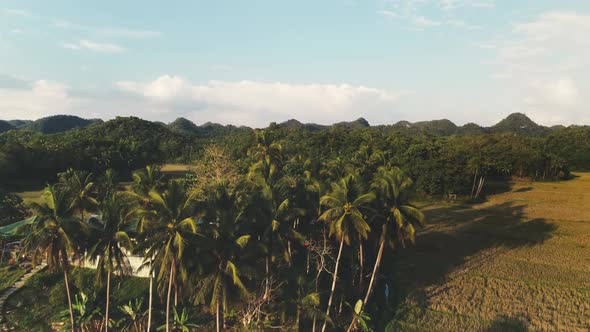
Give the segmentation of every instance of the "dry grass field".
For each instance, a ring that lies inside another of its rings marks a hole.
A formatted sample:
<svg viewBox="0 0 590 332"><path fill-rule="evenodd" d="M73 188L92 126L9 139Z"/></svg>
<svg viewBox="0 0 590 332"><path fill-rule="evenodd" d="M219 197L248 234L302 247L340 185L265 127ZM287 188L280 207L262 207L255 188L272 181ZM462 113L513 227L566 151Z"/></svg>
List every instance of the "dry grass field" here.
<svg viewBox="0 0 590 332"><path fill-rule="evenodd" d="M555 183L512 183L509 191L491 196L486 202L475 206L438 205L427 208L428 225L418 235L416 246L399 253L395 259L397 289L403 290L398 296L401 312L398 319L400 330L436 331L590 331L590 173L578 174L574 180Z"/></svg>

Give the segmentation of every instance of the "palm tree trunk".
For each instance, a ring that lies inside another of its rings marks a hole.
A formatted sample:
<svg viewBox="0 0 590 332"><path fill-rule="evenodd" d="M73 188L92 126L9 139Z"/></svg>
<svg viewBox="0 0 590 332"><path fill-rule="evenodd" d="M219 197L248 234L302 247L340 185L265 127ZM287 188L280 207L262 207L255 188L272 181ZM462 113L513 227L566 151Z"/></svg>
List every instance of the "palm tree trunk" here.
<svg viewBox="0 0 590 332"><path fill-rule="evenodd" d="M105 318L105 332L108 332L109 314L109 309L110 289L110 284L111 272L110 270L107 274L107 288L106 290L107 294L106 299Z"/></svg>
<svg viewBox="0 0 590 332"><path fill-rule="evenodd" d="M169 279L168 290L167 294L166 311L166 332L170 332L170 319L169 321L170 315L170 306L171 294L173 282L175 263L175 259L173 258L171 263Z"/></svg>
<svg viewBox="0 0 590 332"><path fill-rule="evenodd" d="M336 284L339 265L340 260L342 252L344 241L344 237L342 237L340 243L338 254L336 262L330 294L326 311L326 318L329 318L330 310L332 302ZM327 325L327 320L324 320L324 321L321 332L325 332L326 327Z"/></svg>
<svg viewBox="0 0 590 332"><path fill-rule="evenodd" d="M364 259L363 246L362 239L359 234L359 263L360 267L359 286L359 295L361 291L362 293L363 285L364 263Z"/></svg>
<svg viewBox="0 0 590 332"><path fill-rule="evenodd" d="M216 305L216 330L217 332L221 332L220 312L220 302L218 298Z"/></svg>
<svg viewBox="0 0 590 332"><path fill-rule="evenodd" d="M150 332L151 324L152 305L153 291L153 272L150 273L149 293L149 299L148 318L147 327L146 332Z"/></svg>
<svg viewBox="0 0 590 332"><path fill-rule="evenodd" d="M75 332L75 324L74 320L72 304L70 291L69 284L68 280L67 267L63 267L64 275L64 280L68 302L70 316L72 332Z"/></svg>
<svg viewBox="0 0 590 332"><path fill-rule="evenodd" d="M364 306L367 302L372 292L372 290L374 283L375 277L379 268L381 262L385 244L385 241L382 241L380 246L371 277L368 289L365 297L364 300L361 305L361 313ZM347 331L348 332L352 331L353 328L356 323L357 319L357 316L355 315Z"/></svg>
<svg viewBox="0 0 590 332"><path fill-rule="evenodd" d="M265 290L263 299L268 301L270 296L270 260L268 255L267 254L265 261Z"/></svg>
<svg viewBox="0 0 590 332"><path fill-rule="evenodd" d="M474 196L476 184L477 176L477 170L474 175L473 183L472 188L471 195L472 199Z"/></svg>

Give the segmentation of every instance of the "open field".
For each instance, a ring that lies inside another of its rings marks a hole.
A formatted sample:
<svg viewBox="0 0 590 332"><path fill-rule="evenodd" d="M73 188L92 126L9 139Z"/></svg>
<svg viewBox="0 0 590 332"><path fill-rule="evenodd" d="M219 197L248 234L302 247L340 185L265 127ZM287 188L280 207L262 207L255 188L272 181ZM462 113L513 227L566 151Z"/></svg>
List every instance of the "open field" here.
<svg viewBox="0 0 590 332"><path fill-rule="evenodd" d="M440 205L432 206L427 209L428 224L418 236L416 246L399 253L396 259L396 281L403 292L397 296L400 303L399 325L403 330L462 331L590 331L590 208L590 174L582 173L573 180L555 183L513 183L509 191L489 197L487 202L474 206Z"/></svg>

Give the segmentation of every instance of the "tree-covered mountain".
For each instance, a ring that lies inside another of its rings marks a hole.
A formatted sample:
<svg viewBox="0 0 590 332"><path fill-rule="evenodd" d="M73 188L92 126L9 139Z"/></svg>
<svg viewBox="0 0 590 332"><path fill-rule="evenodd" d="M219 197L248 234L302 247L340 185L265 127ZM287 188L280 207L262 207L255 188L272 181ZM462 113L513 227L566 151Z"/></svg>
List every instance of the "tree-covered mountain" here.
<svg viewBox="0 0 590 332"><path fill-rule="evenodd" d="M478 135L483 134L487 132L486 128L482 127L481 126L474 123L468 123L458 128L456 133L460 135Z"/></svg>
<svg viewBox="0 0 590 332"><path fill-rule="evenodd" d="M84 119L76 116L68 115L56 115L54 116L45 117L34 121L28 120L8 120L10 121L0 120L0 133L1 133L11 130L25 130L43 133L44 134L54 134L63 132L78 128L83 128L90 125L104 122L100 119Z"/></svg>
<svg viewBox="0 0 590 332"><path fill-rule="evenodd" d="M34 122L35 121L29 120L9 120L11 121L6 121L8 122L18 129L19 129L28 125Z"/></svg>
<svg viewBox="0 0 590 332"><path fill-rule="evenodd" d="M84 119L76 116L68 115L56 115L39 119L31 123L25 124L20 128L23 129L39 132L46 134L53 134L67 131L72 129L85 127L95 123L100 123L103 121L99 119Z"/></svg>
<svg viewBox="0 0 590 332"><path fill-rule="evenodd" d="M7 132L7 131L16 129L17 128L10 123L11 122L0 120L0 133L2 133Z"/></svg>
<svg viewBox="0 0 590 332"><path fill-rule="evenodd" d="M196 134L199 130L199 129L194 123L187 119L182 117L178 118L169 124L168 127L171 131L183 134Z"/></svg>
<svg viewBox="0 0 590 332"><path fill-rule="evenodd" d="M454 123L447 119L443 119L441 120L423 121L414 123L413 126L436 135L444 136L453 135L457 133L458 127Z"/></svg>
<svg viewBox="0 0 590 332"><path fill-rule="evenodd" d="M490 128L490 132L501 133L514 133L522 135L537 136L543 136L549 134L551 131L551 129L537 124L524 114L520 113L514 113L509 115L509 116Z"/></svg>
<svg viewBox="0 0 590 332"><path fill-rule="evenodd" d="M427 133L438 136L467 135L478 135L488 133L512 133L527 136L547 136L553 131L565 128L564 126L545 127L537 124L524 114L515 112L491 127L484 127L474 123L468 123L460 127L448 119L415 122L399 121L390 125L380 125L374 126L383 132L402 132L408 134L414 134ZM58 115L40 119L35 121L21 120L0 121L0 133L10 130L17 130L21 129L35 131L47 134L52 134L85 127L103 121L96 119L84 119L74 116ZM232 125L224 125L208 122L200 126L185 118L181 117L167 125L161 122L153 122L167 127L172 131L180 134L205 138L209 138L252 129L247 127L239 127ZM312 123L302 123L294 118L278 124L272 122L269 127L275 127L291 130L301 130L313 132L327 130L337 127L351 129L359 129L372 127L366 119L360 118L353 121L335 123L331 125L323 125Z"/></svg>

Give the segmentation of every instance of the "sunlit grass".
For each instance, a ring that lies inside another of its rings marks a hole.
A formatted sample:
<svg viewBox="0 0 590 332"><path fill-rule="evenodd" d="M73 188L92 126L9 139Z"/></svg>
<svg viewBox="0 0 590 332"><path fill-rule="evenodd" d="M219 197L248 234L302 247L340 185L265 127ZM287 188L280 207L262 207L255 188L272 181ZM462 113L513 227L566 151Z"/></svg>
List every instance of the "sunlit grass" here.
<svg viewBox="0 0 590 332"><path fill-rule="evenodd" d="M402 298L402 308L414 308L400 318L402 326L419 326L423 330L446 331L500 331L543 330L588 331L590 326L590 208L590 173L579 173L574 180L558 182L513 183L509 191L488 197L487 202L471 207L441 205L428 208L429 225L418 235L416 247L398 255L396 276L400 287L408 292Z"/></svg>

